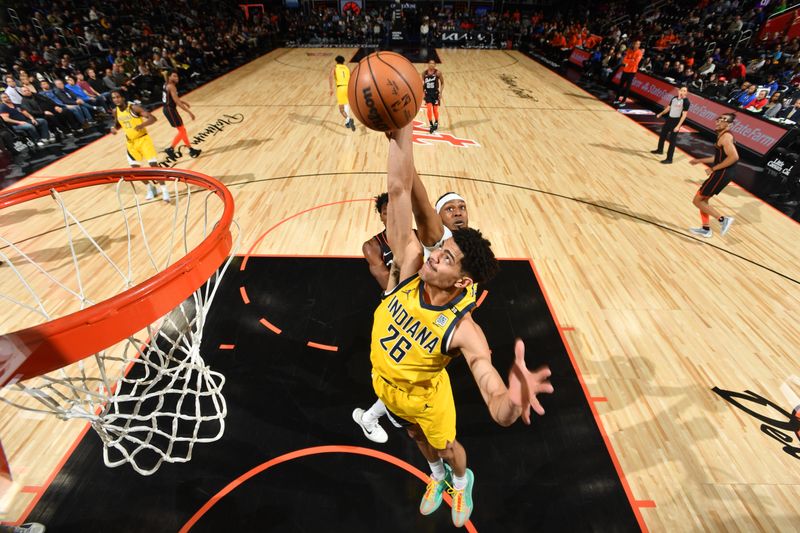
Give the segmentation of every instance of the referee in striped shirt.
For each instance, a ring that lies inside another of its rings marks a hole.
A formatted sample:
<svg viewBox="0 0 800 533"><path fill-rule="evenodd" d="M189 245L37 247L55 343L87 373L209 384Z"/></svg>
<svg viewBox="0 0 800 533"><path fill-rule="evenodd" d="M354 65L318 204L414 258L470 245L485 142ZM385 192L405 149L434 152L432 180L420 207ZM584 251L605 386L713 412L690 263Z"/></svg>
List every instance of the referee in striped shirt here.
<svg viewBox="0 0 800 533"><path fill-rule="evenodd" d="M660 118L666 114L667 116L661 130L657 149L650 152L654 154L663 154L665 140L669 137L669 146L666 159L661 161L662 164L671 164L675 148L675 143L677 135L688 114L690 103L687 97L688 93L688 88L684 85L679 88L678 95L672 98L670 102L656 117Z"/></svg>

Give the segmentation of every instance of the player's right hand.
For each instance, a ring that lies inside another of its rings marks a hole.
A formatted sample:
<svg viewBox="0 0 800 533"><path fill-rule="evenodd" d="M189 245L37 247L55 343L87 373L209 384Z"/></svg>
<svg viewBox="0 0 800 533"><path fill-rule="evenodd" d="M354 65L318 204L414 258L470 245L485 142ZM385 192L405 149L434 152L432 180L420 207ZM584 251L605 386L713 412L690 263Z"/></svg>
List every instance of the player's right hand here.
<svg viewBox="0 0 800 533"><path fill-rule="evenodd" d="M524 357L525 353L524 342L518 338L515 343L515 360L509 372L509 383L508 387L510 400L522 409L521 417L526 425L530 425L531 421L530 411L532 407L538 415L544 415L544 409L537 398L538 394L551 393L555 390L549 380L551 372L548 366L542 366L531 372L526 366Z"/></svg>
<svg viewBox="0 0 800 533"><path fill-rule="evenodd" d="M700 160L698 159L692 159L688 162L692 165L696 165L700 163Z"/></svg>

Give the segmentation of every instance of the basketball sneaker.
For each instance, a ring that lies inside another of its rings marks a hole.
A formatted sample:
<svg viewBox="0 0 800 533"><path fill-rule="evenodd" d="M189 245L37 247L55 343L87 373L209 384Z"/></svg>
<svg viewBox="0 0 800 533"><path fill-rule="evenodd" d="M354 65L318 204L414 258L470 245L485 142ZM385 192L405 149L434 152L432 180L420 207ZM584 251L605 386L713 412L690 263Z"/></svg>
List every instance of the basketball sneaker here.
<svg viewBox="0 0 800 533"><path fill-rule="evenodd" d="M170 196L168 188L166 185L162 185L161 188L161 192L162 200L166 202L170 202Z"/></svg>
<svg viewBox="0 0 800 533"><path fill-rule="evenodd" d="M705 238L710 238L712 237L712 233L711 229L707 229L700 227L702 228L689 228L689 231L694 234Z"/></svg>
<svg viewBox="0 0 800 533"><path fill-rule="evenodd" d="M386 443L388 440L388 435L377 420L372 424L368 424L363 421L364 410L360 408L356 408L352 413L353 420L360 426L365 436L370 440L377 443Z"/></svg>
<svg viewBox="0 0 800 533"><path fill-rule="evenodd" d="M429 131L430 134L434 133L435 129L434 123L431 122L430 124Z"/></svg>
<svg viewBox="0 0 800 533"><path fill-rule="evenodd" d="M436 131L438 130L439 126L439 125L438 121L435 121L433 125L433 130Z"/></svg>
<svg viewBox="0 0 800 533"><path fill-rule="evenodd" d="M474 482L474 473L469 469L466 470L467 484L463 490L457 490L453 487L449 488L448 491L452 498L452 504L451 515L453 523L456 527L463 527L470 517L473 509L473 504L472 493Z"/></svg>
<svg viewBox="0 0 800 533"><path fill-rule="evenodd" d="M33 522L29 522L21 525L10 528L9 530L14 533L45 533L46 529L44 525L40 523Z"/></svg>
<svg viewBox="0 0 800 533"><path fill-rule="evenodd" d="M441 480L430 479L420 503L420 513L427 516L436 511L441 505L443 498L443 493L450 487L452 487L452 468L446 463L444 463L445 471L445 477Z"/></svg>
<svg viewBox="0 0 800 533"><path fill-rule="evenodd" d="M351 130L355 132L356 130L354 119L351 118L349 121L349 126Z"/></svg>
<svg viewBox="0 0 800 533"><path fill-rule="evenodd" d="M169 147L164 149L164 151L167 155L170 158L174 160L179 158L178 157L173 147Z"/></svg>
<svg viewBox="0 0 800 533"><path fill-rule="evenodd" d="M719 224L721 224L720 231L720 236L724 236L728 231L731 225L734 221L735 220L733 217L729 217L725 216L727 217L723 217L723 221Z"/></svg>
<svg viewBox="0 0 800 533"><path fill-rule="evenodd" d="M147 192L145 198L145 200L150 200L154 199L154 198L157 193L156 187L152 183L147 185Z"/></svg>
<svg viewBox="0 0 800 533"><path fill-rule="evenodd" d="M196 158L200 155L202 151L198 149L195 149L190 147L189 152L190 157L192 158Z"/></svg>

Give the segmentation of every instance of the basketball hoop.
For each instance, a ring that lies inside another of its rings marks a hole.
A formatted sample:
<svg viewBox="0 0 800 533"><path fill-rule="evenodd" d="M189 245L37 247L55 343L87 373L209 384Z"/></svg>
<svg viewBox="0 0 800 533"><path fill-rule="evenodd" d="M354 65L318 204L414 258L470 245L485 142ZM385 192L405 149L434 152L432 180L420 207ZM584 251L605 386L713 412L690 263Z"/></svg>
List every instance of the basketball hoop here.
<svg viewBox="0 0 800 533"><path fill-rule="evenodd" d="M27 235L23 224L4 224L0 237L0 299L14 308L13 318L2 320L4 334L0 338L0 400L26 410L51 413L62 419L80 418L89 421L103 441L105 463L113 467L127 462L142 475L153 474L163 462L188 462L195 443L216 441L223 435L226 406L221 390L226 379L206 365L200 353L204 324L223 274L230 264L234 247L231 229L234 207L231 193L218 181L198 173L182 170L154 168L95 172L54 180L0 193L0 212L14 219L14 208L24 203L27 209L47 207L35 214L50 212L55 204L59 225L41 235ZM49 265L37 256L36 242L50 242L60 232L67 242L50 250L68 257L66 264ZM138 199L146 181L168 187L174 203ZM97 214L94 205L117 205L110 213ZM112 230L117 225L120 237L97 234Z"/></svg>

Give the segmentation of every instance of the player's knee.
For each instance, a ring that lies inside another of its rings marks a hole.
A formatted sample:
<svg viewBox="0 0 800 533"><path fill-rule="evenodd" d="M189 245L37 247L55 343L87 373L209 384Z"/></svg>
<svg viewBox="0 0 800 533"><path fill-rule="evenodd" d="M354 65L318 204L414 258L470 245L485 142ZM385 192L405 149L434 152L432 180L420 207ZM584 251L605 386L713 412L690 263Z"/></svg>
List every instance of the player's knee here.
<svg viewBox="0 0 800 533"><path fill-rule="evenodd" d="M425 440L424 434L418 426L407 427L407 432L410 438L416 441L421 441Z"/></svg>
<svg viewBox="0 0 800 533"><path fill-rule="evenodd" d="M448 461L453 459L454 456L452 448L448 447L449 448L441 449L437 449L436 452L437 454L440 458Z"/></svg>
<svg viewBox="0 0 800 533"><path fill-rule="evenodd" d="M701 195L697 194L696 194L693 199L693 204L698 207L700 206L703 201L703 197Z"/></svg>

